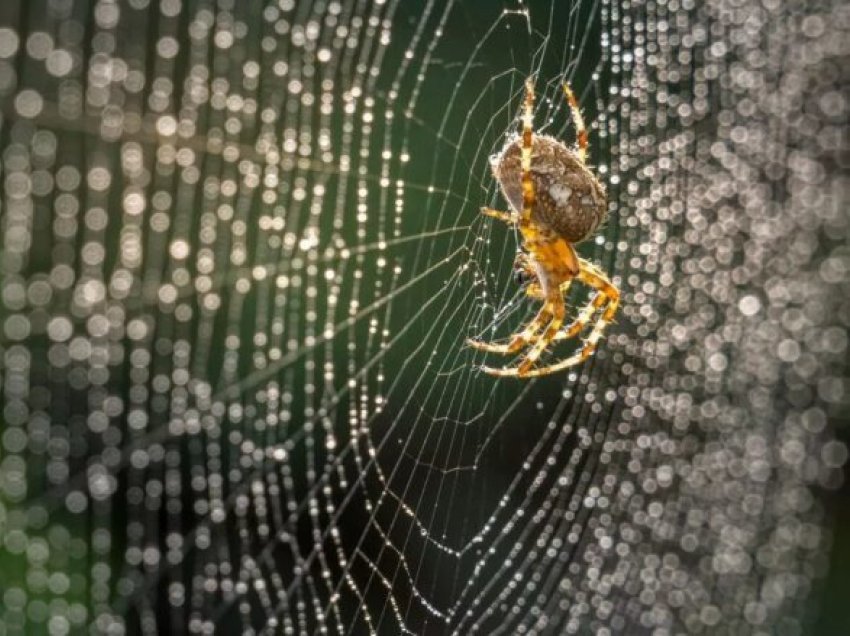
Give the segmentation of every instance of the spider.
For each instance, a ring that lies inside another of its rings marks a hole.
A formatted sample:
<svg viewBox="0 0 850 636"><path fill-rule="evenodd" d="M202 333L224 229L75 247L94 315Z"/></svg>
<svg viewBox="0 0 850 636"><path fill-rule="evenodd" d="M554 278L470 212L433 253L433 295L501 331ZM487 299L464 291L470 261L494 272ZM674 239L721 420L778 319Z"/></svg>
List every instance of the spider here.
<svg viewBox="0 0 850 636"><path fill-rule="evenodd" d="M534 85L530 77L526 82L521 134L510 139L501 151L490 159L491 170L513 211L504 212L485 207L480 213L516 226L522 235L524 249L519 250L515 263L518 281L527 285L525 294L544 303L532 321L503 344L468 339L469 346L482 351L501 354L515 354L530 345L518 365L501 368L481 367L488 374L524 378L551 374L582 362L593 353L606 325L615 317L619 302L619 291L599 268L577 255L574 245L592 236L607 217L607 196L604 188L586 164L588 136L575 96L567 83L562 86L577 132L577 148L571 149L555 138L533 133ZM565 359L546 366L535 366L540 357L552 343L580 335L596 314L600 314L580 351ZM564 326L566 311L564 296L575 278L596 290L596 294L570 325Z"/></svg>

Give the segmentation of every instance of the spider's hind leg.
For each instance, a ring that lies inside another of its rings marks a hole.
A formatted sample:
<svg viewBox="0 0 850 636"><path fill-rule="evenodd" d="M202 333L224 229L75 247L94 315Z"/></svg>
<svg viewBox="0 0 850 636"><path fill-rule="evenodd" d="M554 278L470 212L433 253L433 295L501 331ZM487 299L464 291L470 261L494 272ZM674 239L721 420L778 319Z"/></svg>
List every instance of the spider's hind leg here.
<svg viewBox="0 0 850 636"><path fill-rule="evenodd" d="M563 88L568 104L570 108L573 121L576 128L578 155L583 164L586 160L588 145L588 133L576 98L572 90L567 82L565 82Z"/></svg>
<svg viewBox="0 0 850 636"><path fill-rule="evenodd" d="M519 223L519 217L516 213L499 211L488 207L483 207L479 210L482 215L497 219L512 225Z"/></svg>

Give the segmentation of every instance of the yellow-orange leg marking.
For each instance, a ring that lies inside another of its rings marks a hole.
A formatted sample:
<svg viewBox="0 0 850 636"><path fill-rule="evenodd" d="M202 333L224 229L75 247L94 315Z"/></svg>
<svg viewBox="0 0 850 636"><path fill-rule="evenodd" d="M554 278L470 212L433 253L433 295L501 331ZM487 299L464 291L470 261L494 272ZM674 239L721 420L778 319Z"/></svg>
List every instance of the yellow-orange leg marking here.
<svg viewBox="0 0 850 636"><path fill-rule="evenodd" d="M614 312L606 311L596 324L593 330L580 351L566 359L547 366L535 368L518 377L536 377L551 374L575 365L579 365L593 354L602 335L604 328L613 318L613 314L616 310L616 302L612 302L609 308L614 307Z"/></svg>
<svg viewBox="0 0 850 636"><path fill-rule="evenodd" d="M548 326L541 336L537 338L534 346L518 367L495 368L483 366L482 370L490 375L501 376L508 376L515 375L524 376L559 331L563 323L565 312L565 307L561 296L553 296L544 305L533 322L542 325L548 321ZM507 351L504 353L512 353L515 351Z"/></svg>
<svg viewBox="0 0 850 636"><path fill-rule="evenodd" d="M536 340L535 336L549 317L538 314L535 319L524 328L522 332L514 335L509 342L501 344L497 343L489 343L474 339L467 339L467 344L474 349L491 353L504 354L515 353L527 344L531 343ZM539 283L535 281L529 284L526 293L529 297L539 300L545 300L545 295ZM572 281L568 280L561 284L559 293L563 296L568 292ZM554 338L563 339L562 330ZM582 325L586 324L590 316L583 318Z"/></svg>
<svg viewBox="0 0 850 636"><path fill-rule="evenodd" d="M580 334L593 316L603 308L607 308L605 314L603 314L602 319L608 314L612 319L619 303L619 292L600 269L588 261L579 258L580 270L578 278L598 291L594 298L588 304L574 322L556 336L555 341L567 339ZM613 302L613 308L609 307Z"/></svg>
<svg viewBox="0 0 850 636"><path fill-rule="evenodd" d="M605 307L604 311L595 324L581 350L566 359L550 365L530 370L521 377L535 377L550 374L582 363L593 354L603 333L606 326L614 319L619 303L619 292L601 271L587 261L581 261L582 269L580 277L582 281L598 289L598 295L589 306L594 306L598 303L600 307ZM578 333L583 329L583 325L578 326ZM590 316L596 311L596 307L590 312Z"/></svg>
<svg viewBox="0 0 850 636"><path fill-rule="evenodd" d="M497 219L509 224L517 224L519 221L519 216L515 213L501 211L486 207L482 207L480 211L482 215Z"/></svg>
<svg viewBox="0 0 850 636"><path fill-rule="evenodd" d="M586 160L588 145L588 135L584 121L576 98L568 83L564 82L563 88L568 104L570 108L573 121L576 128L578 155L583 164Z"/></svg>
<svg viewBox="0 0 850 636"><path fill-rule="evenodd" d="M567 339L580 335L587 325L592 317L603 307L608 304L608 297L598 292L591 301L584 307L580 313L572 323L558 333L554 339L555 342Z"/></svg>

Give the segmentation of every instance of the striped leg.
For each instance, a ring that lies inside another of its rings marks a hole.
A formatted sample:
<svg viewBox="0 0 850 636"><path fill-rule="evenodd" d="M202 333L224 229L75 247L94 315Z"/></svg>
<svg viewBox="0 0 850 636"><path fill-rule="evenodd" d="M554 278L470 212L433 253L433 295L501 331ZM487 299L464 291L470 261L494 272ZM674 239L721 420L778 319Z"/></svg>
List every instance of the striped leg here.
<svg viewBox="0 0 850 636"><path fill-rule="evenodd" d="M509 342L501 344L497 343L488 343L473 339L467 339L467 344L474 349L490 353L507 354L516 353L529 344L536 341L540 332L546 324L550 322L554 314L552 306L547 301L541 308L533 320L520 332L512 336Z"/></svg>
<svg viewBox="0 0 850 636"><path fill-rule="evenodd" d="M542 334L536 341L531 349L523 358L518 367L494 368L483 366L482 370L491 375L498 376L510 376L514 375L524 377L533 366L538 358L549 345L560 330L564 320L566 311L562 296L556 292L543 307L548 307L551 320Z"/></svg>
<svg viewBox="0 0 850 636"><path fill-rule="evenodd" d="M517 224L525 237L527 233L535 234L531 227L531 215L535 200L531 169L531 162L533 139L533 117L534 95L533 83L530 77L525 84L526 92L522 117L521 178L523 201L521 214L517 215L496 211L489 208L482 208L482 213L507 222ZM472 339L467 340L468 345L479 350L494 353L508 354L517 352L529 343L535 342L540 332L547 323L551 321L555 311L551 305L551 301L547 301L539 311L536 317L520 332L514 335L507 344L487 343Z"/></svg>
<svg viewBox="0 0 850 636"><path fill-rule="evenodd" d="M493 218L497 219L509 224L517 224L519 221L519 217L516 213L499 211L488 207L482 207L480 210L481 214Z"/></svg>
<svg viewBox="0 0 850 636"><path fill-rule="evenodd" d="M526 91L522 121L521 171L522 203L522 208L520 220L520 229L524 230L530 228L532 212L535 202L535 195L531 173L531 163L533 144L533 123L534 89L532 79L528 78L525 84Z"/></svg>
<svg viewBox="0 0 850 636"><path fill-rule="evenodd" d="M568 83L564 82L563 89L570 108L573 121L576 127L578 155L583 164L586 159L588 148L588 135L584 121L576 98Z"/></svg>
<svg viewBox="0 0 850 636"><path fill-rule="evenodd" d="M545 294L539 282L535 280L529 283L525 291L526 295L531 298L538 300L545 300ZM560 293L562 297L567 294L571 285L572 279L564 281L560 285Z"/></svg>
<svg viewBox="0 0 850 636"><path fill-rule="evenodd" d="M580 270L578 279L597 290L596 296L582 311L575 321L563 330L558 326L558 331L551 333L549 329L540 337L535 346L517 367L510 367L499 369L483 368L489 374L506 377L536 377L550 374L581 363L593 354L606 327L613 319L618 308L620 295L616 287L610 282L602 271L584 259L580 259ZM564 360L547 366L534 368L534 364L550 343L566 339L580 334L589 323L592 317L600 311L602 312L580 351ZM557 322L554 318L548 327L552 327Z"/></svg>

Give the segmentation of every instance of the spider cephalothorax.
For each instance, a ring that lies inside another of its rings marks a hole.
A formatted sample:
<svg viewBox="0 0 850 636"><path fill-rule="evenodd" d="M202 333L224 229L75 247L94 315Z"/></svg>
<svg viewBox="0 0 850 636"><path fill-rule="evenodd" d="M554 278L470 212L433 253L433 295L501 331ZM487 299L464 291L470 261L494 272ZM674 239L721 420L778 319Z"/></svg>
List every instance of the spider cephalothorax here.
<svg viewBox="0 0 850 636"><path fill-rule="evenodd" d="M579 363L592 354L606 325L614 318L619 302L619 292L600 269L577 255L573 245L593 235L607 217L607 198L604 188L586 165L587 133L573 93L565 83L564 89L577 129L578 144L574 151L555 138L533 134L534 91L532 81L527 79L522 131L521 136L510 140L501 152L490 159L493 173L513 210L507 213L483 207L482 213L517 226L523 238L523 249L517 255L518 280L528 281L527 295L545 301L536 317L521 331L504 344L468 341L474 348L493 353L516 354L527 345L532 345L518 366L499 369L484 367L485 371L494 375L528 377L548 374ZM596 320L581 350L567 359L542 367L535 367L537 360L551 343L581 334L597 314ZM566 315L564 296L575 277L597 290L597 294L569 326L563 326Z"/></svg>

